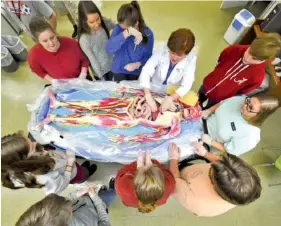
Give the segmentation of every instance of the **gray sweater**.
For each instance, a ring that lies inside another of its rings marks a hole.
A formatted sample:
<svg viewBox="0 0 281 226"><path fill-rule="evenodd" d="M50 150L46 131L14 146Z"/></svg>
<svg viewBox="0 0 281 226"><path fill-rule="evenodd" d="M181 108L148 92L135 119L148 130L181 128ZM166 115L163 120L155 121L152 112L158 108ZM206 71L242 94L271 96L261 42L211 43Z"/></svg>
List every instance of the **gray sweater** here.
<svg viewBox="0 0 281 226"><path fill-rule="evenodd" d="M65 170L67 163L67 157L65 152L55 150L51 153L52 157L55 161L55 165L54 169L50 172L46 174L42 175L37 175L36 177L37 183L44 185L43 189L44 189L46 195L53 193L59 194L66 189L66 188L69 184L70 181L76 176L77 172L76 164L74 163L71 174Z"/></svg>
<svg viewBox="0 0 281 226"><path fill-rule="evenodd" d="M104 202L102 201L98 195L90 196L84 196L77 198L76 196L76 192L70 194L70 199L71 199L73 203L72 208L72 216L71 220L68 225L71 226L110 226L110 224L108 214L106 210L106 206Z"/></svg>
<svg viewBox="0 0 281 226"><path fill-rule="evenodd" d="M111 66L113 58L113 56L110 56L106 53L105 48L108 38L104 29L101 27L99 31L95 32L93 32L90 34L82 34L79 40L79 43L82 50L86 55L89 60L95 76L101 78L103 77L103 75L110 71ZM103 17L106 27L107 27L109 31L113 29L115 25L111 20L104 18Z"/></svg>

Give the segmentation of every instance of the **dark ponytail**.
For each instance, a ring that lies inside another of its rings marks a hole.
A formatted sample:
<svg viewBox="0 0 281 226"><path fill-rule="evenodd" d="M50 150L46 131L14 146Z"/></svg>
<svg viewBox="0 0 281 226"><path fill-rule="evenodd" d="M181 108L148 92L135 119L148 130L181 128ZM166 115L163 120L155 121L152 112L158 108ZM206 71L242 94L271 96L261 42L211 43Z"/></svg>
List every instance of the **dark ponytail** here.
<svg viewBox="0 0 281 226"><path fill-rule="evenodd" d="M147 27L143 18L140 7L137 1L132 1L131 3L127 4L123 4L118 11L117 18L118 23L125 23L126 25L134 27L137 22L138 22L139 30L141 33L143 37L143 42L142 40L143 45L146 45L148 41L148 37L145 32L145 28Z"/></svg>

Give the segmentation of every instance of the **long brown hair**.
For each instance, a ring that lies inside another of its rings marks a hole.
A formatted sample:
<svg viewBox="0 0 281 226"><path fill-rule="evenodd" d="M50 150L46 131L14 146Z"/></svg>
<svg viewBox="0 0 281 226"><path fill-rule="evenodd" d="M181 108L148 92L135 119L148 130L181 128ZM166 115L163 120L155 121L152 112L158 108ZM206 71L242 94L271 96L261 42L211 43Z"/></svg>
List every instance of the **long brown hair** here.
<svg viewBox="0 0 281 226"><path fill-rule="evenodd" d="M16 224L16 226L67 226L71 217L71 212L72 202L61 196L54 194L48 194L45 198L31 206L19 219Z"/></svg>
<svg viewBox="0 0 281 226"><path fill-rule="evenodd" d="M245 205L250 203L254 201L260 197L262 189L260 179L257 173L254 168L249 165L244 161L238 157L228 153L223 156L222 160L212 163L210 171L210 178L215 190L220 197L225 200L235 205Z"/></svg>
<svg viewBox="0 0 281 226"><path fill-rule="evenodd" d="M90 1L80 1L78 7L78 31L77 29L78 35L78 39L79 41L83 33L84 34L88 34L90 33L90 29L87 23L87 15L89 14L93 14L97 13L99 16L101 21L101 25L103 29L104 29L106 33L108 38L109 38L109 31L107 27L106 26L101 13L99 9L95 4L94 2Z"/></svg>
<svg viewBox="0 0 281 226"><path fill-rule="evenodd" d="M124 23L128 26L134 27L137 22L138 22L139 30L142 34L143 38L142 44L146 45L148 41L148 37L145 32L145 28L147 27L143 18L140 7L137 1L132 1L132 2L127 4L123 4L119 9L117 15L117 19L118 23Z"/></svg>
<svg viewBox="0 0 281 226"><path fill-rule="evenodd" d="M163 171L156 165L152 165L148 168L143 170L138 170L134 178L134 186L136 195L139 201L138 206L138 211L144 213L148 213L152 211L156 208L156 202L161 199L164 194L164 191L165 183Z"/></svg>
<svg viewBox="0 0 281 226"><path fill-rule="evenodd" d="M250 97L252 98L256 98L259 100L260 104L260 109L259 113L248 121L251 124L258 127L261 126L264 121L277 110L280 106L280 101L277 97L266 94L257 94Z"/></svg>
<svg viewBox="0 0 281 226"><path fill-rule="evenodd" d="M25 187L31 188L35 188L42 187L42 185L38 185L36 181L35 175L41 175L45 174L49 172L54 168L55 162L49 155L43 155L42 146L38 145L36 147L36 156L28 156L30 148L28 143L22 132L18 132L13 134L2 137L1 142L1 176L2 186L13 189L18 189L22 187L16 186L13 180L18 180L22 182Z"/></svg>

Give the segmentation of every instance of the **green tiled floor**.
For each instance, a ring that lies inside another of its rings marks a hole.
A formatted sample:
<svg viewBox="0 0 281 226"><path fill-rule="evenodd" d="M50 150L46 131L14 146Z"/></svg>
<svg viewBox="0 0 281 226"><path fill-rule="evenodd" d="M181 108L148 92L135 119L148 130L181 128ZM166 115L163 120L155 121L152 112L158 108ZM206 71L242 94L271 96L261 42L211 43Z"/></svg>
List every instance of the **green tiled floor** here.
<svg viewBox="0 0 281 226"><path fill-rule="evenodd" d="M220 2L140 2L146 23L154 32L156 45L165 42L172 31L181 27L189 27L196 35L196 50L198 54L196 77L193 87L194 91L198 89L204 76L212 69L221 50L227 45L223 39L223 35L237 10L233 9L223 11L219 10ZM218 217L210 218L199 218L187 212L171 198L166 205L158 208L153 213L146 215L139 214L136 209L126 208L117 197L110 208L110 217L113 226L182 226L186 225L193 226L219 226L273 226L281 225L280 209L281 205L281 186L268 187L268 184L281 183L281 173L273 167L257 167L258 171L261 176L263 185L263 195L257 202L245 207L239 207L228 213ZM34 100L42 88L45 82L32 74L29 69L27 63L23 63L18 71L12 74L2 73L2 89L1 93L2 101L2 136L20 129L26 131L26 125L29 119L29 114L25 105ZM258 147L244 156L250 164L257 164L274 161L281 153L281 143L280 139L281 129L281 110L268 120L262 129L262 141ZM21 214L32 204L45 196L41 190L31 190L25 189L14 191L2 188L2 226L12 226ZM102 14L116 21L117 11L122 2L103 2ZM66 17L59 18L58 29L58 34L71 36L72 28ZM99 164L98 174L93 176L93 180L102 178L105 171L107 175L112 174L118 165ZM25 36L23 39L30 48L33 42Z"/></svg>

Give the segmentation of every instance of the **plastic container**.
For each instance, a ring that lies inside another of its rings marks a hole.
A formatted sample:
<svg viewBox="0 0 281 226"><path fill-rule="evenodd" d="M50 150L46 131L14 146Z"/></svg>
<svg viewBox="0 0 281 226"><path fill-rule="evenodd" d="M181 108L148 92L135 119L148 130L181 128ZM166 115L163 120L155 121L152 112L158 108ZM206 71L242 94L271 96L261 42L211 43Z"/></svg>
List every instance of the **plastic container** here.
<svg viewBox="0 0 281 226"><path fill-rule="evenodd" d="M5 46L17 61L26 61L27 59L28 53L25 44L21 41L19 37L13 36L1 35L1 46Z"/></svg>
<svg viewBox="0 0 281 226"><path fill-rule="evenodd" d="M243 37L250 27L254 24L255 20L255 18L248 10L244 9L235 15L235 16L227 30L224 36L224 38L230 45L238 43Z"/></svg>
<svg viewBox="0 0 281 226"><path fill-rule="evenodd" d="M281 171L281 154L279 157L275 162L275 167Z"/></svg>
<svg viewBox="0 0 281 226"><path fill-rule="evenodd" d="M19 63L16 61L15 60L7 48L3 46L1 46L1 68L5 71L9 73L15 72L18 68L19 67Z"/></svg>

